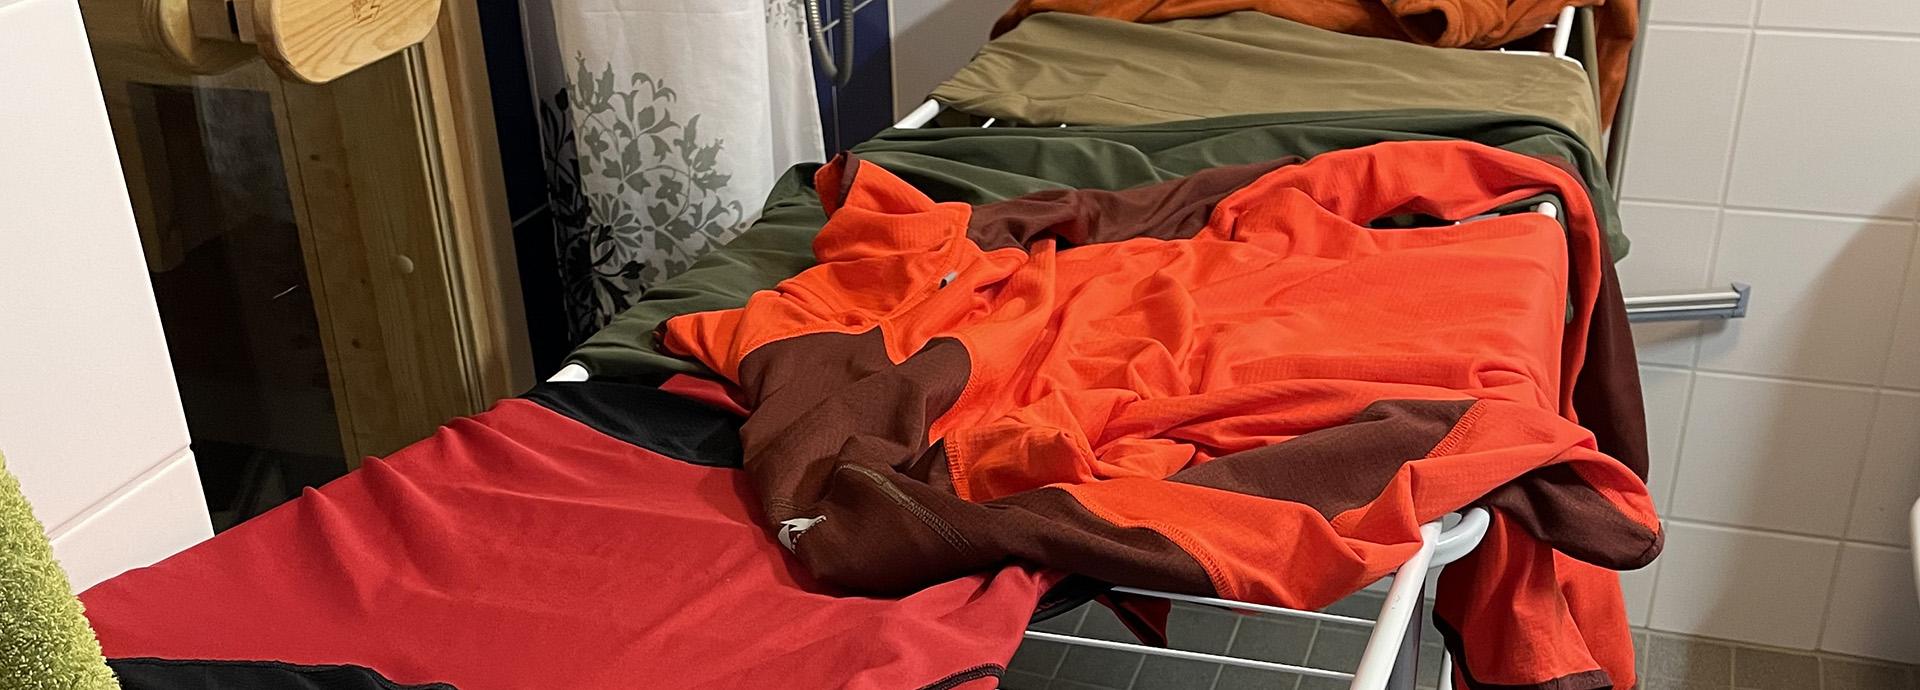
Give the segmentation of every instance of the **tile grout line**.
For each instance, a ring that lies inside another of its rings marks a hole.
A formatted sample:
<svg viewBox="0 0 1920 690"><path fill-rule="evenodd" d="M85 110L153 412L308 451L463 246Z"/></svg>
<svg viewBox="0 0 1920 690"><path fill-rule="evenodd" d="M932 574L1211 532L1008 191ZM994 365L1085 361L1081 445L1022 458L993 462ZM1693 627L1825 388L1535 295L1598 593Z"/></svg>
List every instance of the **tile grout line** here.
<svg viewBox="0 0 1920 690"><path fill-rule="evenodd" d="M1885 214L1849 213L1729 203L1718 203L1705 201L1670 199L1646 196L1622 195L1621 203L1671 209L1694 210L1721 210L1752 215L1765 215L1812 220L1908 224L1913 222L1913 218Z"/></svg>
<svg viewBox="0 0 1920 690"><path fill-rule="evenodd" d="M1844 537L1792 531L1783 529L1736 524L1707 518L1697 518L1672 515L1668 521L1689 525L1710 527L1727 530L1745 532L1777 538L1783 537L1839 543L1862 544L1892 548L1898 548L1879 543L1848 539Z"/></svg>
<svg viewBox="0 0 1920 690"><path fill-rule="evenodd" d="M1843 391L1861 393L1872 393L1880 391L1884 386L1872 383L1861 383L1831 380L1799 375L1785 374L1759 374L1705 366L1697 366L1689 368L1698 373L1710 374L1718 377L1754 381L1788 383L1820 387ZM1678 365L1665 365L1672 368Z"/></svg>
<svg viewBox="0 0 1920 690"><path fill-rule="evenodd" d="M1231 613L1235 618L1233 628L1230 632L1227 642L1227 649L1221 653L1230 656L1233 645L1237 639L1241 627L1246 617L1237 613ZM1224 670L1224 666L1216 663L1216 667L1214 680L1209 684L1207 690L1217 690L1219 680Z"/></svg>
<svg viewBox="0 0 1920 690"><path fill-rule="evenodd" d="M1758 41L1755 32L1747 30L1740 73L1733 100L1733 111L1723 161L1724 166L1717 199L1719 209L1712 244L1713 249L1706 266L1707 281L1716 276L1729 214L1725 211L1732 187L1741 128ZM1704 324L1695 324L1689 365L1697 370L1700 366L1707 334ZM1683 425L1691 426L1690 412L1689 419L1683 421ZM1679 471L1678 464L1684 460L1676 460L1676 479Z"/></svg>
<svg viewBox="0 0 1920 690"><path fill-rule="evenodd" d="M1760 25L1756 15L1742 24L1722 23L1703 21L1665 20L1645 22L1648 29L1654 28L1728 32L1741 31L1813 38L1840 38L1875 39L1899 42L1909 42L1920 41L1920 33L1911 32L1858 29L1778 26Z"/></svg>

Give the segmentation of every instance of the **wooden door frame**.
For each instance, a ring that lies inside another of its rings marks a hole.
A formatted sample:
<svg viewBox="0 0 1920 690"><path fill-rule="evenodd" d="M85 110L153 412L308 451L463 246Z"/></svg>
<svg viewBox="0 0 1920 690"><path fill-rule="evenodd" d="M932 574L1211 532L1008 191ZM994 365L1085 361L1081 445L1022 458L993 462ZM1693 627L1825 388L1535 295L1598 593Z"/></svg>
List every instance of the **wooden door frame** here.
<svg viewBox="0 0 1920 690"><path fill-rule="evenodd" d="M478 11L477 0L449 0L443 3L438 25L421 46L425 76L431 84L428 107L444 165L455 232L450 240L464 270L455 284L464 301L480 405L523 392L533 384L534 369L524 303L513 240L513 220L510 215Z"/></svg>

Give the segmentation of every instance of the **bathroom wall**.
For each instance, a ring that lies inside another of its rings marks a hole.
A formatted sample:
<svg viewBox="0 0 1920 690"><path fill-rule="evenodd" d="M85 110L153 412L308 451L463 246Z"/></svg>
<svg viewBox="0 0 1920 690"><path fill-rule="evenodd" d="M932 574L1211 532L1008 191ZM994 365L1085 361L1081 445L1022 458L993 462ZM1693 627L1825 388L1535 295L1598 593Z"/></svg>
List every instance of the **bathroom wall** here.
<svg viewBox="0 0 1920 690"><path fill-rule="evenodd" d="M994 20L1011 4L1013 0L889 0L893 3L894 69L894 112L901 117L926 100L926 96L967 62L987 39Z"/></svg>
<svg viewBox="0 0 1920 690"><path fill-rule="evenodd" d="M71 0L0 0L0 64L17 68L0 71L0 93L32 96L0 98L0 247L0 411L0 454L21 483L75 589L82 589L128 569L151 564L211 536L211 526L138 233L78 8Z"/></svg>
<svg viewBox="0 0 1920 690"><path fill-rule="evenodd" d="M1752 283L1754 302L1748 319L1726 323L1643 326L1637 329L1654 451L1652 487L1670 528L1665 554L1653 568L1626 576L1632 619L1655 629L1920 663L1920 604L1916 604L1907 511L1920 492L1920 258L1915 239L1920 207L1920 4L1902 0L1849 2L1843 12L1820 0L1655 0L1652 9L1623 184L1623 214L1635 246L1620 271L1628 295Z"/></svg>

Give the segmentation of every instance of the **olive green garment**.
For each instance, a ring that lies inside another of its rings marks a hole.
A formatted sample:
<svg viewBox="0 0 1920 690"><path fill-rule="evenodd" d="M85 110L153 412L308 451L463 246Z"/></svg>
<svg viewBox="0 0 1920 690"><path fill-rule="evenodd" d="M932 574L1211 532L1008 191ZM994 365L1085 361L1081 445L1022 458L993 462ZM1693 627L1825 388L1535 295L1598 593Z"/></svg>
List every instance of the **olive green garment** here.
<svg viewBox="0 0 1920 690"><path fill-rule="evenodd" d="M1552 121L1493 113L1448 111L1380 111L1246 116L1132 127L891 129L853 149L857 154L897 175L935 200L982 204L1055 188L1123 189L1181 177L1210 168L1353 148L1387 141L1466 139L1538 157L1564 160L1581 174L1596 205L1614 257L1624 256L1626 247L1600 163L1577 138ZM660 353L653 333L663 321L679 314L740 307L754 291L766 289L814 265L811 242L826 220L810 180L817 166L803 165L789 171L776 185L760 218L747 232L696 262L690 269L655 286L569 357L599 378L657 381L671 374L703 372L698 364Z"/></svg>
<svg viewBox="0 0 1920 690"><path fill-rule="evenodd" d="M1027 18L1011 31L987 43L973 60L934 91L931 98L960 111L1025 124L1135 125L1243 114L1424 108L1491 111L1540 117L1560 122L1597 150L1600 130L1593 87L1584 69L1571 61L1545 55L1430 47L1395 40L1346 35L1256 12L1237 12L1219 16L1144 24L1065 13L1041 13Z"/></svg>

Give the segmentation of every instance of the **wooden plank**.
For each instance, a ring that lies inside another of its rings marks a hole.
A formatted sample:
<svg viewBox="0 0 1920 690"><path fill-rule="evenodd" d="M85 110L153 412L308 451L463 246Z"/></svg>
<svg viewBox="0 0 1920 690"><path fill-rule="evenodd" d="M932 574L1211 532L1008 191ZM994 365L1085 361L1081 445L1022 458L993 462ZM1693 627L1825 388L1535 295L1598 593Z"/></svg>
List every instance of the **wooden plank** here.
<svg viewBox="0 0 1920 690"><path fill-rule="evenodd" d="M325 83L384 59L421 41L433 28L440 11L440 0L236 0L233 4L244 18L251 11L251 37L243 27L240 39L257 43L262 56L285 76L310 83Z"/></svg>

